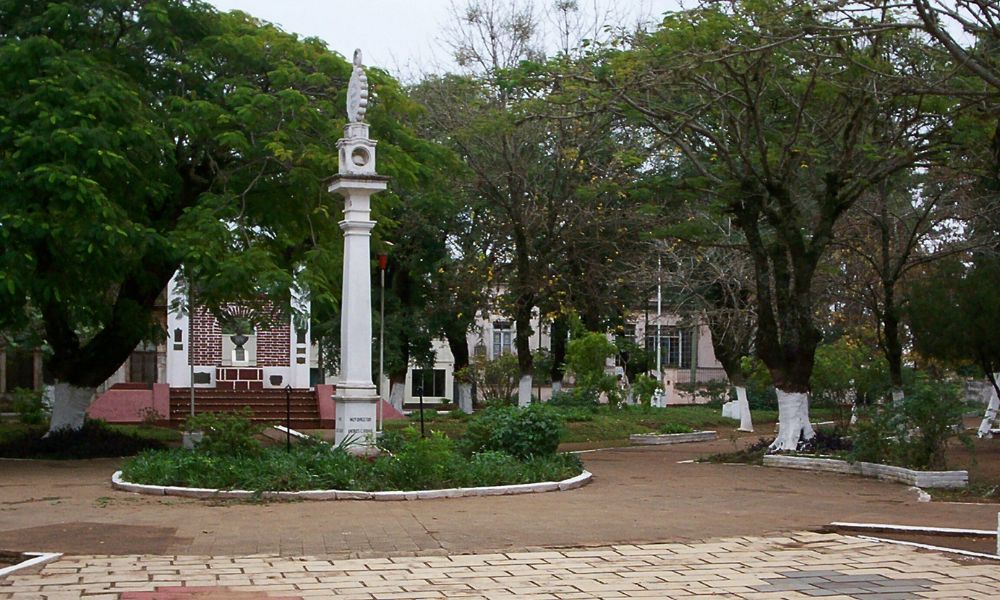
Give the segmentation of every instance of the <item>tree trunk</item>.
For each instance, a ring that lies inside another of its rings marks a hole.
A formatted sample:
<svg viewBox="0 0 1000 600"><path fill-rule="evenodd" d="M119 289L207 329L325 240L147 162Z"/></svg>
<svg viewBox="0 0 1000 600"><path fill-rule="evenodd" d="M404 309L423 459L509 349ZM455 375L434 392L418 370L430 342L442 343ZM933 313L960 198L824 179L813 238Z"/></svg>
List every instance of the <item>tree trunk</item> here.
<svg viewBox="0 0 1000 600"><path fill-rule="evenodd" d="M81 429L84 423L86 411L93 399L96 391L96 387L78 387L69 383L57 382L52 389L52 395L53 405L49 429L46 437L56 431L66 429L76 431Z"/></svg>
<svg viewBox="0 0 1000 600"><path fill-rule="evenodd" d="M453 369L455 373L468 369L470 362L469 350L464 327L453 327L445 330L445 336L454 359ZM456 380L454 402L464 412L471 414L472 408L471 383L467 380Z"/></svg>
<svg viewBox="0 0 1000 600"><path fill-rule="evenodd" d="M1000 373L994 373L992 377L988 377L990 380L992 390L985 414L977 433L979 438L988 438L992 437L991 430L994 422L995 422L1000 411L1000 394L998 394L997 379L1000 375Z"/></svg>
<svg viewBox="0 0 1000 600"><path fill-rule="evenodd" d="M899 330L899 319L895 305L892 284L887 283L884 291L885 297L885 307L883 311L883 343L890 374L890 381L894 389L901 389L903 385L902 376L902 360L903 352Z"/></svg>
<svg viewBox="0 0 1000 600"><path fill-rule="evenodd" d="M523 408L531 404L532 398L532 375L530 374L522 374L519 380L518 389L518 406Z"/></svg>
<svg viewBox="0 0 1000 600"><path fill-rule="evenodd" d="M739 409L740 421L739 431L754 432L752 420L745 386L741 385L735 386L737 397L737 405Z"/></svg>
<svg viewBox="0 0 1000 600"><path fill-rule="evenodd" d="M568 327L568 320L566 315L560 313L552 322L550 333L550 344L552 357L551 378L553 395L561 391L566 354Z"/></svg>
<svg viewBox="0 0 1000 600"><path fill-rule="evenodd" d="M531 327L532 307L532 294L520 294L515 304L515 324L516 330L515 343L520 375L518 390L518 406L528 406L531 402L532 375L533 369L533 359L529 344L533 331Z"/></svg>
<svg viewBox="0 0 1000 600"><path fill-rule="evenodd" d="M405 381L390 381L390 387L389 402L391 406L397 410L402 411L405 397Z"/></svg>
<svg viewBox="0 0 1000 600"><path fill-rule="evenodd" d="M456 401L458 408L467 414L471 414L473 411L472 384L468 382L459 382L457 385L458 396Z"/></svg>
<svg viewBox="0 0 1000 600"><path fill-rule="evenodd" d="M779 430L776 438L769 448L767 452L793 451L798 449L801 440L809 440L816 436L809 419L808 392L789 392L777 388L777 393L779 409Z"/></svg>

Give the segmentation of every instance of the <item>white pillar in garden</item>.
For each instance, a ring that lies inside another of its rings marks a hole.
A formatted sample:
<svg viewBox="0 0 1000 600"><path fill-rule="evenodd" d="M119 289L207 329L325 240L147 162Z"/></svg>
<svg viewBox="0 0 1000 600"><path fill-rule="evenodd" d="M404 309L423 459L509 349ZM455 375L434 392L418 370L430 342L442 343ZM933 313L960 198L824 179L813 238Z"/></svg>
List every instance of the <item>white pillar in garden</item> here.
<svg viewBox="0 0 1000 600"><path fill-rule="evenodd" d="M991 431L995 422L1000 411L1000 398L992 381L989 381L990 385L990 394L985 415L978 429L977 434L979 438L988 438L992 437ZM1000 377L1000 373L994 373L994 380Z"/></svg>
<svg viewBox="0 0 1000 600"><path fill-rule="evenodd" d="M347 104L348 121L344 137L337 142L339 150L339 172L328 189L345 197L344 218L339 224L344 233L344 248L341 317L340 377L336 384L336 410L335 443L346 442L353 453L370 453L375 447L377 395L372 376L372 334L370 236L375 223L370 218L370 199L373 194L386 189L388 178L375 174L375 142L368 138L368 126L364 121L368 98L367 80L361 62L361 51L354 52L353 70L348 89Z"/></svg>

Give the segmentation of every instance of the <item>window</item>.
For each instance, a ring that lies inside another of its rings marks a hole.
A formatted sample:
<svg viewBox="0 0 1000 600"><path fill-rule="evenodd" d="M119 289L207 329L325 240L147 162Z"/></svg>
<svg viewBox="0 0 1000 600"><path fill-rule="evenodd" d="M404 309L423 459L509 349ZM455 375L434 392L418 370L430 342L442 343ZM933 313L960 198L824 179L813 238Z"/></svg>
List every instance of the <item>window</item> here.
<svg viewBox="0 0 1000 600"><path fill-rule="evenodd" d="M129 363L129 371L127 381L133 383L146 383L151 384L157 382L157 359L156 346L154 343L142 342L135 349L130 356Z"/></svg>
<svg viewBox="0 0 1000 600"><path fill-rule="evenodd" d="M422 391L424 397L444 397L448 395L445 389L445 370L441 369L413 369L411 373L412 377L411 393L413 397L418 397Z"/></svg>
<svg viewBox="0 0 1000 600"><path fill-rule="evenodd" d="M496 321L493 327L493 358L513 353L514 332L511 323L503 321Z"/></svg>
<svg viewBox="0 0 1000 600"><path fill-rule="evenodd" d="M682 328L669 328L663 327L660 336L661 358L661 367L686 368L691 367L692 341L692 333L690 329ZM652 353L656 353L656 329L654 324L647 332L646 345L647 350Z"/></svg>

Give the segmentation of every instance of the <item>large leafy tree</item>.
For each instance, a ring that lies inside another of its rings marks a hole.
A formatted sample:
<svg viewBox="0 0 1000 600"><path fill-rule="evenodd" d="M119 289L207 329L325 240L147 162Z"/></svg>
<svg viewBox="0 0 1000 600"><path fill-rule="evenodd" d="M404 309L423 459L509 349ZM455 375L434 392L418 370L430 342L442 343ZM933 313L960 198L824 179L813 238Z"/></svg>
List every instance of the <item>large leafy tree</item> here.
<svg viewBox="0 0 1000 600"><path fill-rule="evenodd" d="M119 366L139 341L157 337L152 311L155 300L182 263L197 286L200 300L210 305L260 297L260 293L288 295L296 265L305 265L305 279L320 304L335 300L339 254L338 199L327 193L325 179L337 171L335 143L343 123L343 90L351 66L317 39L303 40L241 13L223 14L196 0L99 0L64 2L0 1L0 158L0 245L0 328L17 328L36 310L53 353L47 370L56 383L52 427L78 428L95 387ZM369 114L375 137L380 139L380 170L401 177L415 170L420 145L400 127L392 112L402 96L397 85L382 73L372 72L373 104Z"/></svg>
<svg viewBox="0 0 1000 600"><path fill-rule="evenodd" d="M577 303L590 321L598 322L609 307L608 294L625 287L616 279L613 266L623 240L632 240L625 225L632 212L623 189L641 162L622 150L615 114L593 111L581 113L564 94L559 80L548 67L559 70L559 60L546 62L540 49L540 21L529 3L472 2L459 14L453 36L455 55L466 74L426 78L414 92L429 107L428 130L461 157L470 173L458 185L466 220L480 230L480 240L466 265L484 264L488 270L485 281L496 285L498 309L515 320L515 346L520 370L519 403L530 403L533 358L529 349L532 317L539 308L557 322Z"/></svg>
<svg viewBox="0 0 1000 600"><path fill-rule="evenodd" d="M972 362L983 370L991 384L994 392L979 432L981 437L988 435L1000 409L1000 387L996 378L1000 369L1000 339L995 334L995 325L1000 317L1000 305L996 301L996 290L1000 282L1000 260L994 256L981 256L971 265L958 260L945 261L933 270L933 275L915 284L907 311L917 352L926 357L934 358L952 363Z"/></svg>
<svg viewBox="0 0 1000 600"><path fill-rule="evenodd" d="M808 417L808 394L816 347L822 336L816 320L815 276L830 247L837 222L862 195L887 177L926 158L932 150L928 137L945 126L945 118L925 108L926 100L908 82L928 69L910 34L886 27L858 27L856 22L841 22L814 3L775 0L762 2L725 2L667 16L658 31L632 39L633 48L613 55L593 77L608 86L626 112L669 142L702 182L702 199L722 215L730 215L746 242L753 269L756 304L755 350L769 370L779 395L781 430L771 449L794 449L801 439L814 436ZM875 19L892 20L888 10Z"/></svg>

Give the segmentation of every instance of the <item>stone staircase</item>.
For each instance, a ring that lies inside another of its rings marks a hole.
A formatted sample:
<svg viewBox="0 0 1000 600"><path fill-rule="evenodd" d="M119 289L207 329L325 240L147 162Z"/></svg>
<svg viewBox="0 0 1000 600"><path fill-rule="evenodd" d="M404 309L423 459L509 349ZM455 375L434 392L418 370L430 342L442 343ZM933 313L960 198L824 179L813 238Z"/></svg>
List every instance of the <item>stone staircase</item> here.
<svg viewBox="0 0 1000 600"><path fill-rule="evenodd" d="M230 390L207 388L195 388L195 414L208 413L208 412L223 413L236 412L249 407L253 422L284 425L286 417L286 391L281 389L245 390ZM316 394L310 389L293 389L290 394L290 425L292 429L309 429L332 428L334 423L321 423ZM170 422L175 423L182 423L190 413L190 388L170 388Z"/></svg>

